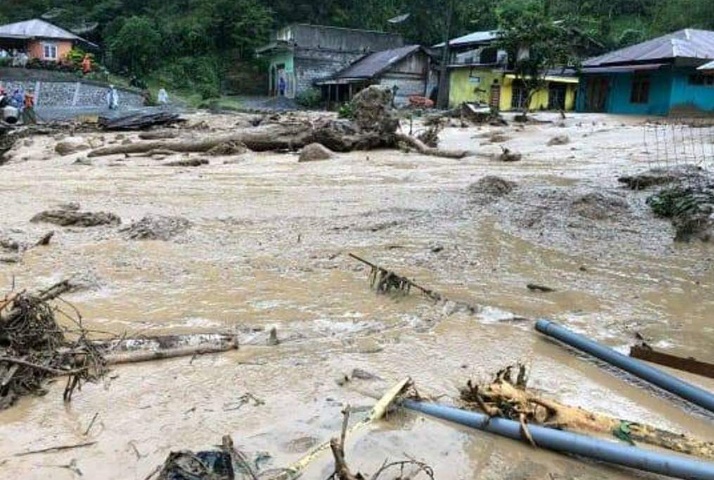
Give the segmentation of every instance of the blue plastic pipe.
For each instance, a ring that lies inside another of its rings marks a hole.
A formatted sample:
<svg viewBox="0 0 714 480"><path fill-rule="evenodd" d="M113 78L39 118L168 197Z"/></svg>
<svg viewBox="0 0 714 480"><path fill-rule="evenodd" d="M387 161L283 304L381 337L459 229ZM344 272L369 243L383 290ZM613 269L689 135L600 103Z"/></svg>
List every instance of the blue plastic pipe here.
<svg viewBox="0 0 714 480"><path fill-rule="evenodd" d="M622 354L552 322L545 320L538 320L536 324L536 330L622 369L661 388L714 413L714 394L679 379L647 364Z"/></svg>
<svg viewBox="0 0 714 480"><path fill-rule="evenodd" d="M575 454L610 463L654 473L680 478L702 480L714 480L714 464L676 455L666 454L634 447L623 443L617 443L559 430L529 424L528 429L538 447ZM500 418L490 418L486 415L437 404L406 400L401 404L406 408L459 424L517 440L522 440L521 425L516 421Z"/></svg>

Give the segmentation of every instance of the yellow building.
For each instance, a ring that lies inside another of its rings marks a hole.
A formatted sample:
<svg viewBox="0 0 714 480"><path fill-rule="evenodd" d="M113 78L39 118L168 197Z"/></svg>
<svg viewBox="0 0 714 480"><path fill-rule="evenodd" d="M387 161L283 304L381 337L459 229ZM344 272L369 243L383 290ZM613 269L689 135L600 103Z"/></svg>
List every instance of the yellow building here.
<svg viewBox="0 0 714 480"><path fill-rule="evenodd" d="M526 98L526 92L514 74L505 73L501 70L480 66L458 65L452 65L450 69L450 80L449 101L451 108L456 107L465 102L481 103L486 105L497 106L502 111L506 111L523 108ZM547 87L535 93L531 100L530 110L575 110L575 98L579 81L577 77L559 76L546 76Z"/></svg>

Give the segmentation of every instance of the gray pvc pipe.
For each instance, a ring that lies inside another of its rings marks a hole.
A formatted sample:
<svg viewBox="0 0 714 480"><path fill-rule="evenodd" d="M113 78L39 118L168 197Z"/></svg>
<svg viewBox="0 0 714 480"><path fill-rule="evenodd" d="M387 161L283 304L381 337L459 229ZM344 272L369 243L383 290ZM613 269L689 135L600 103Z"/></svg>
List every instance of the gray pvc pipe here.
<svg viewBox="0 0 714 480"><path fill-rule="evenodd" d="M714 480L714 464L705 462L682 456L650 451L625 444L603 440L569 432L529 424L528 429L535 443L542 448L575 454L610 463L673 477L700 480ZM521 425L516 421L500 418L490 418L484 414L461 410L456 408L435 404L406 400L401 404L409 409L466 426L522 441Z"/></svg>
<svg viewBox="0 0 714 480"><path fill-rule="evenodd" d="M536 324L536 330L544 334L557 339L571 346L605 361L705 409L714 412L714 394L688 383L640 361L627 356L571 331L555 323L545 320L538 320Z"/></svg>

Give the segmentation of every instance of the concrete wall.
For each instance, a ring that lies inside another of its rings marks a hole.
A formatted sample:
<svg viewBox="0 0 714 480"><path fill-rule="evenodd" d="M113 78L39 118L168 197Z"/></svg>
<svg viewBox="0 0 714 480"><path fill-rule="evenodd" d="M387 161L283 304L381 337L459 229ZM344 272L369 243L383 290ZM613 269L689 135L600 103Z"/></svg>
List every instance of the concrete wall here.
<svg viewBox="0 0 714 480"><path fill-rule="evenodd" d="M453 108L458 106L465 102L479 102L488 104L490 99L490 92L491 86L495 80L498 80L499 84L503 84L503 73L499 71L495 71L491 69L474 67L461 67L450 70L449 106Z"/></svg>
<svg viewBox="0 0 714 480"><path fill-rule="evenodd" d="M59 81L4 80L0 76L0 86L10 92L17 88L34 91L37 109L50 108L61 108L65 109L94 107L99 108L106 107L106 94L108 87L103 84L78 81L73 82ZM119 107L143 107L143 99L140 93L132 90L119 88Z"/></svg>
<svg viewBox="0 0 714 480"><path fill-rule="evenodd" d="M673 95L673 74L669 70L646 72L650 79L649 98L647 103L631 103L631 96L635 74L631 72L615 73L598 76L607 78L609 83L607 96L604 111L610 113L640 115L665 115L669 113ZM590 76L586 74L581 80L582 87L580 92L582 97L578 104L579 111L587 111L585 91ZM682 101L688 98L686 90L680 83L676 95Z"/></svg>
<svg viewBox="0 0 714 480"><path fill-rule="evenodd" d="M396 74L387 74L381 78L379 84L382 85L391 90L394 86L398 87L395 99L395 104L399 106L408 105L408 97L413 95L424 96L426 95L426 75L422 78L418 78L403 76Z"/></svg>
<svg viewBox="0 0 714 480"><path fill-rule="evenodd" d="M279 39L295 42L298 47L303 48L352 52L375 52L403 46L404 42L401 35L375 31L356 30L334 27L307 25L296 24L288 27L278 34Z"/></svg>
<svg viewBox="0 0 714 480"><path fill-rule="evenodd" d="M363 56L365 55L361 53L338 52L325 50L324 51L299 49L295 51L294 66L296 89L296 94L313 88L313 82L319 79L323 79L338 72Z"/></svg>
<svg viewBox="0 0 714 480"><path fill-rule="evenodd" d="M714 85L694 85L689 83L689 76L699 73L693 68L689 69L677 70L673 72L672 79L670 109L685 109L698 110L708 112L714 111Z"/></svg>

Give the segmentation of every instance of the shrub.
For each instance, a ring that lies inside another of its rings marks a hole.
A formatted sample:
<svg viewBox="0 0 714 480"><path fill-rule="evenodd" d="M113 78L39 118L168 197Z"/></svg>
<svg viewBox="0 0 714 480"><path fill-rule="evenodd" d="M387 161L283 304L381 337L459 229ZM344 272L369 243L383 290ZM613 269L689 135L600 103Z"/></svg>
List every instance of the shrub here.
<svg viewBox="0 0 714 480"><path fill-rule="evenodd" d="M315 108L319 107L322 103L322 95L320 90L313 88L299 93L295 99L296 103L301 106L307 108Z"/></svg>
<svg viewBox="0 0 714 480"><path fill-rule="evenodd" d="M343 103L338 110L338 118L350 119L354 119L355 114L354 107L353 103Z"/></svg>

